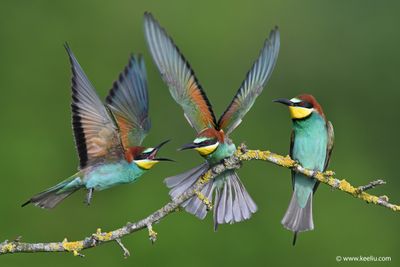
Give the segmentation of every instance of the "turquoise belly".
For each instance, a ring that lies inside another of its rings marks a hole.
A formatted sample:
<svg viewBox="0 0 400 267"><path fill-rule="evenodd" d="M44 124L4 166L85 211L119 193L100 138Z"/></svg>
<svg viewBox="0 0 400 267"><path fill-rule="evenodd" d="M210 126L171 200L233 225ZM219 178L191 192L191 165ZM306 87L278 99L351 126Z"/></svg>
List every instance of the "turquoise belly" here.
<svg viewBox="0 0 400 267"><path fill-rule="evenodd" d="M292 155L293 159L299 161L302 166L309 169L323 171L326 156L327 140L327 134L326 125L324 119L317 114L313 114L311 117L305 120L294 122L294 131L295 137ZM311 195L316 182L314 179L310 179L301 174L295 174L295 184L294 186L299 205L304 208L310 195Z"/></svg>
<svg viewBox="0 0 400 267"><path fill-rule="evenodd" d="M85 176L84 181L86 188L93 188L98 191L110 188L117 185L131 183L136 181L145 171L141 169L134 163L129 163L125 161L120 162L111 164L107 164L96 167Z"/></svg>

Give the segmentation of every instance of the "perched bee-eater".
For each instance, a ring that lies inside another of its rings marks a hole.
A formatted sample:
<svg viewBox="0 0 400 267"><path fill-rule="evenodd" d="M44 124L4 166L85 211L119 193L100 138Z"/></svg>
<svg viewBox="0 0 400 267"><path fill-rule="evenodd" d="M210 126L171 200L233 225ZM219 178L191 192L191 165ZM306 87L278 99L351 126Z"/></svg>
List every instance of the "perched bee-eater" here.
<svg viewBox="0 0 400 267"><path fill-rule="evenodd" d="M279 32L277 28L271 31L269 37L265 42L260 54L230 104L217 122L210 103L188 62L168 35L151 14L145 13L145 34L149 49L164 81L167 85L174 100L183 108L184 114L188 122L196 130L197 135L193 142L183 146L181 149L195 149L206 160L203 164L177 176L166 178L165 183L171 189L170 194L172 198L176 198L195 184L199 177L207 171L212 166L233 155L236 149L235 145L229 137L232 132L241 122L244 115L248 112L263 89L271 75L277 60L280 43ZM252 214L256 212L257 207L234 170L228 170L217 177L203 188L201 194L214 203L214 230L219 224L239 222L250 218ZM207 213L207 206L197 197L193 197L182 205L186 210L203 220Z"/></svg>
<svg viewBox="0 0 400 267"><path fill-rule="evenodd" d="M90 204L93 192L103 190L118 185L137 181L139 177L150 169L158 162L168 160L163 158L156 158L157 152L167 141L153 148L145 148L140 145L150 129L150 121L148 113L148 96L146 74L144 62L141 56L131 56L128 64L115 82L106 99L106 106L102 103L91 84L68 45L65 46L72 66L72 123L75 141L80 161L79 171L71 177L48 189L34 196L21 206L31 203L42 208L53 208L69 195L82 188L87 189L86 203Z"/></svg>
<svg viewBox="0 0 400 267"><path fill-rule="evenodd" d="M290 156L304 167L310 169L318 171L325 171L328 165L333 147L334 139L334 131L331 122L327 120L321 107L313 96L305 94L291 99L277 99L273 101L288 105L290 116L293 122L293 127L291 137L290 152ZM320 182L303 175L292 171L292 176L293 192L289 206L281 222L284 227L294 232L293 246L295 245L297 233L314 229L312 210L312 202L313 196Z"/></svg>

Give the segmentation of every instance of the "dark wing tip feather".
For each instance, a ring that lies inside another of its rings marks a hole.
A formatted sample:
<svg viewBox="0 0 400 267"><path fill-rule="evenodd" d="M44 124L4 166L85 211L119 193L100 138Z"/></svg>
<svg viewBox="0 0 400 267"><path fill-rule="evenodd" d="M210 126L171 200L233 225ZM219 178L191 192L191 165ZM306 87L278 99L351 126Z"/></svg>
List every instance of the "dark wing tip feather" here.
<svg viewBox="0 0 400 267"><path fill-rule="evenodd" d="M276 60L278 53L280 45L280 36L279 29L276 24L270 32L268 37L265 41L259 53L259 55L252 65L250 69L246 74L245 78L242 83L231 102L230 103L219 119L217 125L218 128L223 128L227 125L223 125L230 119L229 114L232 110L230 109L234 108L234 104L237 100L239 96L244 92L241 90L246 88L246 85L249 81L250 77L254 72L254 68L258 65L262 65L261 60L265 59L263 55L267 53L274 57L270 59L268 63L263 63L271 66L269 68L269 71L266 71L266 77L264 80L262 87L264 87L270 76L275 66ZM234 114L230 114L231 117Z"/></svg>
<svg viewBox="0 0 400 267"><path fill-rule="evenodd" d="M146 70L143 58L141 54L130 54L128 62L120 73L118 77L114 82L105 101L114 117L119 128L122 141L124 147L139 145L150 129L150 120L148 112L149 108L149 102L147 84Z"/></svg>
<svg viewBox="0 0 400 267"><path fill-rule="evenodd" d="M160 29L163 34L164 35L168 38L171 43L176 50L181 59L184 63L186 67L190 72L191 77L192 76L197 87L208 108L213 120L214 127L216 127L217 123L217 122L211 103L208 98L206 94L198 80L193 69L188 61L175 43L171 36L168 34L164 27L163 28L150 12L146 11L144 14L145 19L145 23L150 24L156 25L156 28Z"/></svg>
<svg viewBox="0 0 400 267"><path fill-rule="evenodd" d="M32 201L31 199L27 201L20 206L23 207L24 207L29 204L33 202Z"/></svg>
<svg viewBox="0 0 400 267"><path fill-rule="evenodd" d="M78 85L77 80L77 75L76 68L81 66L76 66L77 62L74 55L67 42L64 45L64 46L68 54L71 66L72 76L71 80L72 88L72 101L71 105L72 113L72 123L75 140L76 145L80 161L80 168L84 168L87 165L88 159L86 141L85 135L83 130L83 126L81 122L80 109L77 105L80 101L78 97L78 91L77 87Z"/></svg>
<svg viewBox="0 0 400 267"><path fill-rule="evenodd" d="M73 114L72 119L72 124L75 138L76 146L77 148L80 161L80 168L83 168L87 165L88 159L86 141L86 139L82 123L81 122L81 117L79 113L79 107L77 107L73 102L71 105Z"/></svg>
<svg viewBox="0 0 400 267"><path fill-rule="evenodd" d="M113 82L113 85L109 92L109 93L106 98L106 103L110 105L112 104L116 93L119 89L119 84L117 83L123 83L124 79L128 76L130 71L136 62L138 62L138 65L141 66L143 59L141 54L135 54L131 53L129 57L129 60L127 65L125 66L123 71L119 73L118 79Z"/></svg>

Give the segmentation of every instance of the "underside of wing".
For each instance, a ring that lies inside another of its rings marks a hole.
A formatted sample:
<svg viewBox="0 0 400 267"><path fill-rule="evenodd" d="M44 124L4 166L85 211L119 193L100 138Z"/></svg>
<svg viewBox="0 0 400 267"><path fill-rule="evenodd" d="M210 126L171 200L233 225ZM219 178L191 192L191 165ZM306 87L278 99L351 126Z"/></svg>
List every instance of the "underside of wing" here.
<svg viewBox="0 0 400 267"><path fill-rule="evenodd" d="M246 113L250 110L256 99L262 91L270 77L272 73L276 63L279 51L280 43L280 35L277 27L272 30L268 38L265 42L258 59L254 63L232 101L221 117L218 122L218 127L223 130L228 134L232 132L241 122Z"/></svg>
<svg viewBox="0 0 400 267"><path fill-rule="evenodd" d="M141 56L131 56L128 64L120 74L118 80L114 82L113 87L110 91L106 99L106 102L113 114L119 128L121 141L125 149L132 146L139 146L149 131L151 126L148 112L149 108L149 104L146 73L144 61Z"/></svg>
<svg viewBox="0 0 400 267"><path fill-rule="evenodd" d="M199 133L206 128L215 127L216 121L209 101L197 80L193 71L184 57L166 32L153 17L150 13L145 13L145 24L144 22L145 35L148 45L150 51L155 63L159 70L164 81L168 86L171 94L174 99L183 109L186 118L194 129Z"/></svg>
<svg viewBox="0 0 400 267"><path fill-rule="evenodd" d="M66 43L65 47L68 53L71 64L71 69L73 74L72 79L72 122L77 150L79 155L81 168L101 162L122 157L122 150L118 135L117 128L113 120L105 106L104 106L95 92L93 87L75 57Z"/></svg>

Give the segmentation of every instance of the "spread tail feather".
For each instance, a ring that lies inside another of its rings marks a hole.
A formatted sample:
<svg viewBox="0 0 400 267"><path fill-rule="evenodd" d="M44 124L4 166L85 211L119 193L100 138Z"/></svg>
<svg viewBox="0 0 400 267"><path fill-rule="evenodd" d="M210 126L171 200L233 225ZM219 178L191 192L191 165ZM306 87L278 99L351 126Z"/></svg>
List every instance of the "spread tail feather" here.
<svg viewBox="0 0 400 267"><path fill-rule="evenodd" d="M301 208L297 200L296 194L294 191L288 208L281 222L284 227L289 230L294 232L295 236L294 235L293 246L296 241L296 237L299 232L309 231L314 229L313 217L312 212L312 194L310 194L305 207Z"/></svg>
<svg viewBox="0 0 400 267"><path fill-rule="evenodd" d="M246 190L239 177L235 171L228 171L221 175L223 176L215 179L213 183L218 183L220 179L223 179L223 184L216 189L215 197L214 202L215 202L214 209L214 230L216 231L219 224L229 223L231 224L249 219L257 210L257 206Z"/></svg>
<svg viewBox="0 0 400 267"><path fill-rule="evenodd" d="M208 199L214 203L214 229L217 229L218 224L231 223L239 222L250 218L252 214L257 211L257 207L237 175L235 171L226 171L226 172L217 177L211 182L205 185L201 191L202 194ZM192 187L200 177L203 174L209 169L209 165L205 163L182 174L166 178L164 183L171 189L169 194L174 199ZM207 207L196 195L182 204L186 211L196 216L200 219L205 219L207 212ZM213 196L214 190L215 191L214 198Z"/></svg>
<svg viewBox="0 0 400 267"><path fill-rule="evenodd" d="M58 205L62 201L73 193L80 189L80 186L72 186L66 190L65 186L75 185L75 182L78 183L80 182L80 178L77 178L73 176L54 186L34 196L25 203L21 205L23 207L31 203L38 207L47 209L51 209ZM79 179L79 181L77 180L75 179Z"/></svg>
<svg viewBox="0 0 400 267"><path fill-rule="evenodd" d="M192 186L193 186L200 176L206 172L209 168L208 162L207 164L206 162L181 174L174 176L166 178L164 181L167 187L171 189L169 193L169 195L173 198L175 198L179 196L186 191Z"/></svg>
<svg viewBox="0 0 400 267"><path fill-rule="evenodd" d="M179 196L185 192L196 183L196 182L209 168L208 163L204 163L189 170L184 173L174 176L166 178L164 181L167 187L171 189L169 194L173 199ZM182 204L186 211L193 214L199 218L204 219L207 213L206 206L197 197L193 197ZM212 183L210 182L204 186L201 192L204 196L211 200L213 190L212 187Z"/></svg>

